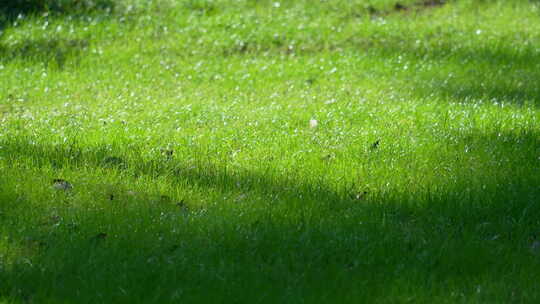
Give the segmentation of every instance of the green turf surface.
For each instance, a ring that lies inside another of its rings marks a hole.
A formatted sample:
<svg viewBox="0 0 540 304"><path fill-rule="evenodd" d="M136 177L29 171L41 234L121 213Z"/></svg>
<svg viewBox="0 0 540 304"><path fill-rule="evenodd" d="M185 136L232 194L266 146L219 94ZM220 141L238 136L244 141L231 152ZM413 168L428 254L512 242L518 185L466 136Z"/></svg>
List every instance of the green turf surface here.
<svg viewBox="0 0 540 304"><path fill-rule="evenodd" d="M540 3L536 1L399 1L346 1L162 0L150 1L118 0L113 7L69 14L58 11L0 18L0 303L515 303L540 302Z"/></svg>

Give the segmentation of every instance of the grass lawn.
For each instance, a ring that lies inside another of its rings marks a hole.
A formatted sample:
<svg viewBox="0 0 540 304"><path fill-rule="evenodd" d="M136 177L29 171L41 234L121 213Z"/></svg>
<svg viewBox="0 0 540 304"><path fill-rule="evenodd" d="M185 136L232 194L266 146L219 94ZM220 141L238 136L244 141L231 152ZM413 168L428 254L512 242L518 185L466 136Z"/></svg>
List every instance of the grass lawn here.
<svg viewBox="0 0 540 304"><path fill-rule="evenodd" d="M451 1L321 0L117 0L114 5L68 15L58 11L17 16L0 15L0 303L540 303L540 2L531 0L500 1L460 0Z"/></svg>

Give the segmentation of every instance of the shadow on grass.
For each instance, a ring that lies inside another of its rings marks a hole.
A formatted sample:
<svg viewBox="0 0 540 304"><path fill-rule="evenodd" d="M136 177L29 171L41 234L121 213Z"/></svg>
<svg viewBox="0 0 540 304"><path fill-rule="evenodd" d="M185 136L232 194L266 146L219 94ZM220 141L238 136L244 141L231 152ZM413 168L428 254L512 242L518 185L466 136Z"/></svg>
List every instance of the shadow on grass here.
<svg viewBox="0 0 540 304"><path fill-rule="evenodd" d="M273 40L254 42L249 40L239 45L225 47L220 51L222 56L238 56L259 55L272 53L290 56L308 56L324 52L349 53L357 53L378 59L382 58L389 63L384 66L390 69L395 78L400 79L404 86L400 91L410 91L423 97L437 97L454 102L501 102L517 105L529 105L540 106L540 89L536 84L536 79L540 78L540 51L532 44L516 47L516 38L510 37L500 37L498 46L479 43L472 45L466 41L453 41L455 33L446 33L450 37L442 42L440 37L443 33L426 33L417 35L412 34L406 37L396 36L391 34L366 36L359 35L345 39L328 42L312 36L313 40L305 43L296 42L294 49L289 47L292 42L281 36ZM528 35L517 33L516 37L525 37ZM396 61L399 55L401 62ZM366 70L360 72L365 75Z"/></svg>
<svg viewBox="0 0 540 304"><path fill-rule="evenodd" d="M0 216L4 248L12 246L2 264L0 295L17 301L54 302L121 302L159 303L180 301L213 303L233 299L238 303L297 303L394 301L398 297L414 301L438 301L533 302L540 298L536 285L540 271L539 257L530 251L530 237L540 229L539 179L533 158L540 139L536 133L461 136L460 141L473 146L477 152L464 161L472 168L456 168L457 178L426 186L425 191L374 192L357 200L347 187L336 189L324 183L307 182L296 178L238 169L234 170L202 162L195 167L175 160L111 159L110 150L104 147L91 149L56 147L44 144L32 145L21 141L3 140L0 156L18 165L4 171L20 170L22 162L28 161L33 169L53 167L65 164L72 169L121 172L125 178L165 176L172 184L205 192L212 198L230 197L240 193L249 194L247 201L220 200L219 204L196 205L186 200L186 207L171 203L137 199L107 201L96 196L94 202L86 206L77 202L80 192L54 194L56 198L38 202L28 198L15 181L2 181Z"/></svg>
<svg viewBox="0 0 540 304"><path fill-rule="evenodd" d="M29 16L43 16L44 21L47 18L81 17L93 15L110 16L114 10L116 5L114 0L51 1L47 0L43 1L31 0L13 0L0 7L0 39L2 36L3 30L11 25L16 21L21 24ZM5 43L0 40L0 62L8 62L16 60L20 60L34 64L41 63L47 66L53 66L63 69L66 63L73 59L77 60L88 47L88 41L80 39L53 38L47 39L27 39L9 43ZM26 16L22 19L18 21L18 16Z"/></svg>
<svg viewBox="0 0 540 304"><path fill-rule="evenodd" d="M385 58L392 63L395 75L403 80L404 86L401 91L410 91L422 97L431 97L436 96L448 101L470 103L479 101L505 103L515 105L529 105L540 106L540 88L536 85L534 79L540 78L540 52L531 43L516 48L516 39L512 37L500 37L498 46L479 43L472 45L462 41L451 42L451 38L441 43L440 38L434 32L432 41L430 35L403 37L386 36L379 40L368 37L355 37L343 42L343 46L335 46L343 49L350 48L362 52L366 52L372 56ZM526 34L515 34L516 37L526 37ZM395 62L399 55L401 62ZM450 38L453 33L448 33Z"/></svg>
<svg viewBox="0 0 540 304"><path fill-rule="evenodd" d="M79 39L40 39L38 40L24 40L10 45L0 44L0 62L7 62L17 60L22 60L26 62L41 63L47 66L52 65L62 70L66 64L71 61L76 60L88 49L88 41Z"/></svg>
<svg viewBox="0 0 540 304"><path fill-rule="evenodd" d="M19 15L40 14L46 13L50 15L72 15L104 11L112 11L115 6L115 0L65 0L61 1L53 0L11 0L0 7L0 20L4 20L4 22L12 21L14 19Z"/></svg>
<svg viewBox="0 0 540 304"><path fill-rule="evenodd" d="M487 47L481 47L476 49L466 48L459 48L453 51L451 46L445 46L446 50L436 51L424 57L442 71L442 73L435 73L431 71L414 82L413 86L428 96L433 93L451 101L466 102L475 102L479 101L504 103L515 105L529 105L540 106L540 88L534 84L534 79L540 78L540 71L538 63L540 59L540 52L530 47L518 52L509 45L495 49ZM408 54L414 54L416 50L410 50Z"/></svg>

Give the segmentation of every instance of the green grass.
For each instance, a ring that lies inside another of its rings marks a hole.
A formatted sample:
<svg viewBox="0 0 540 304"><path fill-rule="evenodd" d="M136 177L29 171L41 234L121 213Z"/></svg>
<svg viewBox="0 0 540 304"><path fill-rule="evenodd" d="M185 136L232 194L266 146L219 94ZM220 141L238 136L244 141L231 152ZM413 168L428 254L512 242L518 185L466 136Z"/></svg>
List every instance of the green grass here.
<svg viewBox="0 0 540 304"><path fill-rule="evenodd" d="M0 303L539 303L540 252L534 248L540 232L540 8L538 1L449 1L443 5L421 5L422 1L399 1L406 9L397 10L394 1L277 1L231 0L150 1L118 0L113 9L67 15L63 12L0 19L0 74ZM53 179L66 179L73 187L68 191L54 189Z"/></svg>

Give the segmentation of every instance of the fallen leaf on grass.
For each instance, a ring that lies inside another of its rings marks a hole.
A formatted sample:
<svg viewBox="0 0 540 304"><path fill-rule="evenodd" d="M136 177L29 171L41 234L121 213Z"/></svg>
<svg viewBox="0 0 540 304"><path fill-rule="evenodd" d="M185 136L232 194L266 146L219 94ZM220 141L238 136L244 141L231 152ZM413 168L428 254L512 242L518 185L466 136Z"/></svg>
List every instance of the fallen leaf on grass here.
<svg viewBox="0 0 540 304"><path fill-rule="evenodd" d="M378 148L380 143L380 140L376 140L370 147L371 150L374 150Z"/></svg>
<svg viewBox="0 0 540 304"><path fill-rule="evenodd" d="M186 214L190 211L187 205L186 205L184 200L180 200L182 201L176 203L176 205L180 210L183 214Z"/></svg>
<svg viewBox="0 0 540 304"><path fill-rule="evenodd" d="M170 253L173 253L174 252L180 248L180 246L176 244L175 244L171 246L166 250Z"/></svg>
<svg viewBox="0 0 540 304"><path fill-rule="evenodd" d="M426 0L421 3L418 4L425 7L432 7L441 6L445 4L446 4L446 0Z"/></svg>
<svg viewBox="0 0 540 304"><path fill-rule="evenodd" d="M169 159L173 157L174 151L173 149L168 149L162 148L161 151L161 153Z"/></svg>
<svg viewBox="0 0 540 304"><path fill-rule="evenodd" d="M321 160L325 161L329 161L333 159L335 156L332 154L327 154L323 156L322 155Z"/></svg>
<svg viewBox="0 0 540 304"><path fill-rule="evenodd" d="M362 192L358 192L351 195L351 198L355 200L362 200L367 196L368 192L366 191L360 191Z"/></svg>
<svg viewBox="0 0 540 304"><path fill-rule="evenodd" d="M372 15L374 14L378 14L379 12L376 8L372 6L368 6L367 11L368 9L368 13Z"/></svg>
<svg viewBox="0 0 540 304"><path fill-rule="evenodd" d="M407 10L408 8L404 5L398 2L396 4L395 2L394 9L394 10L399 11Z"/></svg>
<svg viewBox="0 0 540 304"><path fill-rule="evenodd" d="M61 179L54 179L53 182L53 188L57 190L62 190L67 191L72 189L73 188L71 184L65 180Z"/></svg>
<svg viewBox="0 0 540 304"><path fill-rule="evenodd" d="M107 234L103 232L101 232L99 233L93 237L92 236L91 240L96 242L99 241L103 240L107 238Z"/></svg>

